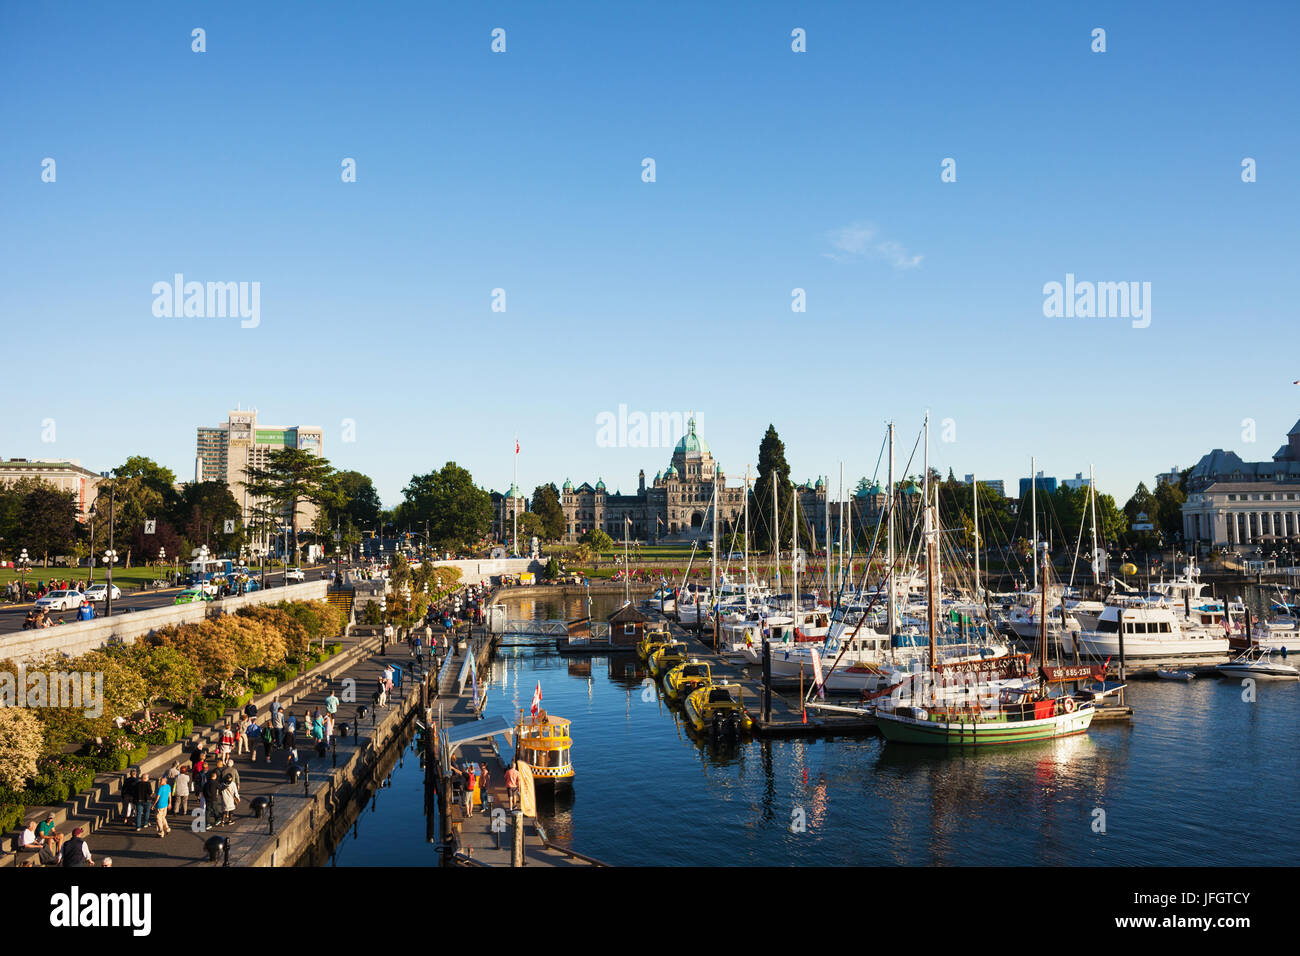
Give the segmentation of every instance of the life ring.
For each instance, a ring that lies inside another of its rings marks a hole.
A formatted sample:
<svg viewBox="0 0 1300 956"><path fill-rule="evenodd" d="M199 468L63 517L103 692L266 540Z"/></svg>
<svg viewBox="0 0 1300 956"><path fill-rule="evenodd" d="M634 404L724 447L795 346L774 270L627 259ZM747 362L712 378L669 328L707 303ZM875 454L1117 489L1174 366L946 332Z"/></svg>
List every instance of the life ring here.
<svg viewBox="0 0 1300 956"><path fill-rule="evenodd" d="M1068 714L1074 712L1076 705L1074 700L1071 696L1064 699L1063 706L1064 711Z"/></svg>

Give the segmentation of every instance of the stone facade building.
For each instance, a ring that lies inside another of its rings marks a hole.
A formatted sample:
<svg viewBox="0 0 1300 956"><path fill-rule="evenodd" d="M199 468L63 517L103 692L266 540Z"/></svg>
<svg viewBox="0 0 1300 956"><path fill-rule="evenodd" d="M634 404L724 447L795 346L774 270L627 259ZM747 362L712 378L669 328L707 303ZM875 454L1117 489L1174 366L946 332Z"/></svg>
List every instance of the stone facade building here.
<svg viewBox="0 0 1300 956"><path fill-rule="evenodd" d="M1182 507L1185 542L1215 547L1239 548L1268 544L1300 541L1300 421L1288 433L1288 441L1276 451L1271 461L1245 462L1235 453L1217 449L1202 457L1187 476L1188 501Z"/></svg>

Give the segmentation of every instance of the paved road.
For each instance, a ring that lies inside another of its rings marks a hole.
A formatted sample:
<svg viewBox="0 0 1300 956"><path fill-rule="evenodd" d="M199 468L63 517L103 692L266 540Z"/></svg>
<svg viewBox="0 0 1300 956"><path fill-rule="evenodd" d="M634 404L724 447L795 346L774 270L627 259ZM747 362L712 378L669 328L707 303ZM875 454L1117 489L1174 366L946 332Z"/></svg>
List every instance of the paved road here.
<svg viewBox="0 0 1300 956"><path fill-rule="evenodd" d="M130 591L123 590L121 597L113 601L113 617L133 611L172 605L176 596L184 588L168 588L156 590ZM0 634L21 630L24 619L34 604L30 602L24 604L5 604L0 607ZM284 586L284 570L266 571L266 585L268 589ZM329 570L324 565L305 569L308 581L319 579L323 570ZM61 614L56 612L54 616L56 621L61 615L67 623L76 621L76 611L68 611ZM104 602L96 604L97 615L104 612Z"/></svg>

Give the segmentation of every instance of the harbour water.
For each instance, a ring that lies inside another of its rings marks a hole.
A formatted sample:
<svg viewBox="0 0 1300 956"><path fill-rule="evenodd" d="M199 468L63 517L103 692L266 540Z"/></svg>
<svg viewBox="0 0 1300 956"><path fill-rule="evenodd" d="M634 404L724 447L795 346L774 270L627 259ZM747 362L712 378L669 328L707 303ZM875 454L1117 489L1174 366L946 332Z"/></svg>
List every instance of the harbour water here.
<svg viewBox="0 0 1300 956"><path fill-rule="evenodd" d="M1131 684L1134 723L1097 725L1087 736L1005 749L958 753L886 744L878 737L826 740L759 740L719 747L692 740L673 709L636 669L634 655L571 658L542 647L503 647L493 665L486 713L513 717L540 680L546 709L573 720L575 783L572 796L543 809L542 821L554 840L616 865L1113 865L1117 866L1294 865L1300 857L1300 749L1300 683L1259 683L1250 702L1240 682L1204 676L1188 684L1152 681ZM334 865L436 865L438 856L424 840L422 774L414 751L410 752L334 853ZM511 605L508 617L562 618L581 614L581 604L529 600ZM596 599L591 614L598 620L622 602Z"/></svg>

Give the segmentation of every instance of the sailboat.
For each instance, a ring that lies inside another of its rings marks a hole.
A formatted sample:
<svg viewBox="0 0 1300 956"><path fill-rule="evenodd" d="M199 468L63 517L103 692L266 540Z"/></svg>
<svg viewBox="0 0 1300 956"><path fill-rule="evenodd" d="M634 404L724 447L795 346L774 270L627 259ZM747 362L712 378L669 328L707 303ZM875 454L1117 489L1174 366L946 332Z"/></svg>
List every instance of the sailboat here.
<svg viewBox="0 0 1300 956"><path fill-rule="evenodd" d="M1050 695L1048 679L1063 682L1093 675L1095 668L1081 667L1048 669L1046 665L1048 575L1045 549L1043 553L1040 626L1040 668L1037 676L1029 672L1026 659L1016 668L1014 661L1027 655L1012 655L1006 663L995 665L993 661L973 661L964 666L939 663L936 644L939 598L938 573L938 524L931 505L927 501L925 520L930 665L928 670L914 674L909 688L906 683L894 687L888 698L875 705L877 726L888 742L937 746L991 746L1044 740L1086 733L1097 711L1092 699L1084 695Z"/></svg>

